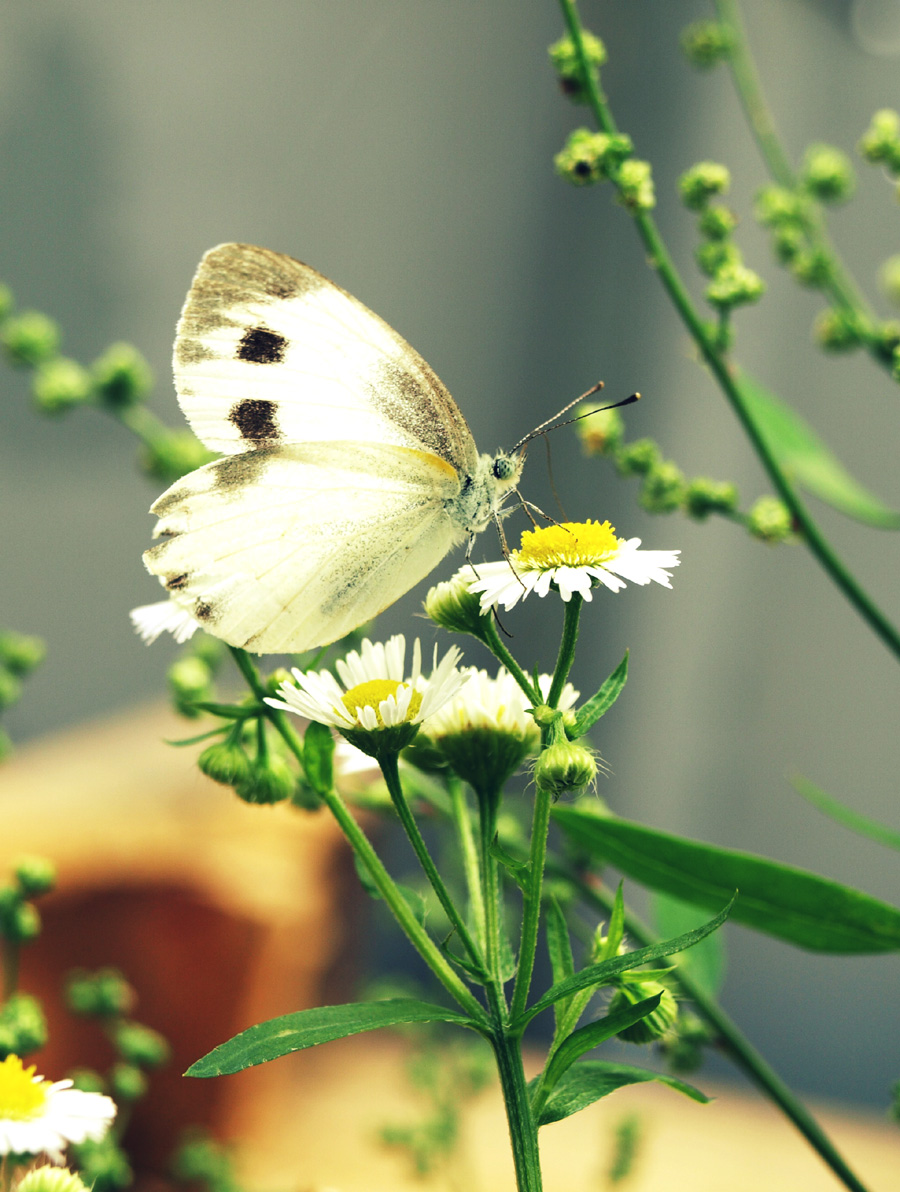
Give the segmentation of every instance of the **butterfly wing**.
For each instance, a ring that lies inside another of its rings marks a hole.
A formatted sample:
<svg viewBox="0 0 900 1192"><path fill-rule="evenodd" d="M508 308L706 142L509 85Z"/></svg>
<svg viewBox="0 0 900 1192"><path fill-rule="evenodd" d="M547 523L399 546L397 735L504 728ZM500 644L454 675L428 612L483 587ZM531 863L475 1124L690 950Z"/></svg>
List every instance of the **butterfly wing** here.
<svg viewBox="0 0 900 1192"><path fill-rule="evenodd" d="M144 554L146 566L162 580L174 600L214 634L230 644L262 653L299 651L334 641L382 611L433 569L462 535L445 512L444 499L459 489L456 471L437 456L392 445L335 442L255 449L216 460L175 483L152 507L159 519L155 534L163 540Z"/></svg>
<svg viewBox="0 0 900 1192"><path fill-rule="evenodd" d="M464 475L472 472L478 455L468 426L450 395L426 362L393 330L365 306L310 267L287 256L246 244L225 244L209 251L201 261L179 322L174 352L174 374L180 404L194 432L209 448L226 454L290 443L357 440L364 443L380 443L433 453Z"/></svg>

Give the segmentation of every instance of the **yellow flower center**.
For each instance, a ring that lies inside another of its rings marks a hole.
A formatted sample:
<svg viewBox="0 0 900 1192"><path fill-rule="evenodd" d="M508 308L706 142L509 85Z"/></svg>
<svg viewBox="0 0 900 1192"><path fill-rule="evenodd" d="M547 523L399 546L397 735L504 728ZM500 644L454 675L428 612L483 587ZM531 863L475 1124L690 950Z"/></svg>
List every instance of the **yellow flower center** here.
<svg viewBox="0 0 900 1192"><path fill-rule="evenodd" d="M391 696L396 696L403 685L399 681L387 679L368 680L353 687L343 695L342 700L345 710L356 720L359 709L370 706L375 712L379 727L384 727L379 708L380 703ZM406 719L412 721L421 707L422 695L414 690L411 697Z"/></svg>
<svg viewBox="0 0 900 1192"><path fill-rule="evenodd" d="M48 1081L34 1081L35 1066L24 1069L21 1059L15 1055L9 1055L0 1065L0 1119L13 1120L28 1120L38 1116L47 1099L47 1090L51 1087Z"/></svg>
<svg viewBox="0 0 900 1192"><path fill-rule="evenodd" d="M511 552L513 567L520 566L524 569L545 571L564 566L571 567L596 566L617 553L623 540L617 538L614 527L607 521L600 523L589 520L584 523L566 522L531 531L523 531L520 549Z"/></svg>

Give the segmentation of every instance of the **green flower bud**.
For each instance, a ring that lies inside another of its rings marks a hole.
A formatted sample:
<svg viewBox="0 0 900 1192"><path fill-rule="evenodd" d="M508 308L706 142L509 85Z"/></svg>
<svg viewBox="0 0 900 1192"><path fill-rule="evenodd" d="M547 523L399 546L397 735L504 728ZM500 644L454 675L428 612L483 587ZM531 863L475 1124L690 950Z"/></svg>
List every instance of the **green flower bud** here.
<svg viewBox="0 0 900 1192"><path fill-rule="evenodd" d="M757 194L754 207L754 213L757 220L762 226L777 228L787 225L806 226L809 218L809 202L805 196L787 188L775 185L770 185L761 189Z"/></svg>
<svg viewBox="0 0 900 1192"><path fill-rule="evenodd" d="M778 543L786 540L793 533L793 523L790 511L780 499L772 496L765 496L758 499L750 511L748 517L748 529L753 536L770 543Z"/></svg>
<svg viewBox="0 0 900 1192"><path fill-rule="evenodd" d="M581 789L594 781L597 773L597 763L593 754L587 747L576 742L563 741L551 744L541 752L535 765L534 778L536 787L551 794L555 800L563 794Z"/></svg>
<svg viewBox="0 0 900 1192"><path fill-rule="evenodd" d="M791 264L803 250L807 242L807 238L804 232L798 225L785 224L773 229L772 243L776 259L782 264Z"/></svg>
<svg viewBox="0 0 900 1192"><path fill-rule="evenodd" d="M712 241L721 241L727 239L734 231L738 223L738 217L734 211L722 204L716 203L710 203L702 212L698 221L698 229L703 236Z"/></svg>
<svg viewBox="0 0 900 1192"><path fill-rule="evenodd" d="M548 52L563 91L574 103L587 103L588 94L584 86L578 55L574 43L570 37L565 36L549 47ZM596 78L600 67L606 60L607 56L605 47L599 38L585 29L582 34L583 45L590 70Z"/></svg>
<svg viewBox="0 0 900 1192"><path fill-rule="evenodd" d="M555 172L575 185L583 185L597 182L610 176L633 151L632 139L624 134L611 135L582 128L572 131L564 148L554 159Z"/></svg>
<svg viewBox="0 0 900 1192"><path fill-rule="evenodd" d="M900 116L895 110L883 109L874 113L869 128L863 136L858 147L862 156L871 163L884 165L894 173L900 172Z"/></svg>
<svg viewBox="0 0 900 1192"><path fill-rule="evenodd" d="M7 631L0 634L0 665L15 675L23 676L31 672L43 661L46 654L46 644L38 637Z"/></svg>
<svg viewBox="0 0 900 1192"><path fill-rule="evenodd" d="M727 167L722 164L704 161L694 165L680 177L678 185L683 204L689 209L701 211L707 206L709 200L713 195L726 193L730 186L730 173Z"/></svg>
<svg viewBox="0 0 900 1192"><path fill-rule="evenodd" d="M688 484L684 500L687 513L698 520L703 520L712 513L732 513L738 506L738 493L735 485L729 482L720 482L704 477L695 477Z"/></svg>
<svg viewBox="0 0 900 1192"><path fill-rule="evenodd" d="M624 161L619 168L614 179L619 189L619 201L630 210L650 210L656 205L655 194L650 162L631 158Z"/></svg>
<svg viewBox="0 0 900 1192"><path fill-rule="evenodd" d="M682 32L680 39L682 49L689 62L699 69L710 69L731 56L734 46L734 38L730 28L713 20L703 20L688 25Z"/></svg>
<svg viewBox="0 0 900 1192"><path fill-rule="evenodd" d="M73 1087L83 1092L106 1093L107 1089L106 1083L101 1075L93 1069L83 1068L69 1070L67 1075L73 1082Z"/></svg>
<svg viewBox="0 0 900 1192"><path fill-rule="evenodd" d="M93 972L78 969L72 972L67 978L65 989L66 1004L72 1013L80 1016L101 1018L122 1016L130 1011L136 999L134 991L120 972L111 968L104 968Z"/></svg>
<svg viewBox="0 0 900 1192"><path fill-rule="evenodd" d="M148 1086L148 1081L144 1072L139 1068L131 1064L117 1063L112 1066L109 1075L110 1090L115 1100L121 1103L130 1103L141 1099L146 1093Z"/></svg>
<svg viewBox="0 0 900 1192"><path fill-rule="evenodd" d="M14 298L12 292L9 287L0 282L0 321L5 320L10 314L14 306Z"/></svg>
<svg viewBox="0 0 900 1192"><path fill-rule="evenodd" d="M114 1044L125 1063L146 1068L157 1068L170 1058L170 1047L164 1037L158 1032L142 1024L131 1021L123 1021L116 1024L114 1032Z"/></svg>
<svg viewBox="0 0 900 1192"><path fill-rule="evenodd" d="M695 1014L680 1008L678 1017L671 1032L660 1041L660 1049L665 1058L667 1067L673 1072L685 1074L695 1071L703 1064L703 1048L712 1043L714 1036L709 1027Z"/></svg>
<svg viewBox="0 0 900 1192"><path fill-rule="evenodd" d="M860 346L862 342L861 330L858 321L853 312L830 308L820 311L815 320L813 334L815 342L824 349L833 352L844 352L851 351Z"/></svg>
<svg viewBox="0 0 900 1192"><path fill-rule="evenodd" d="M215 458L189 430L169 431L152 445L146 444L142 447L139 458L139 465L144 473L165 483L171 483Z"/></svg>
<svg viewBox="0 0 900 1192"><path fill-rule="evenodd" d="M88 1188L82 1181L78 1175L63 1167L43 1165L27 1172L16 1184L16 1192L88 1192Z"/></svg>
<svg viewBox="0 0 900 1192"><path fill-rule="evenodd" d="M705 291L705 295L709 303L721 309L729 309L758 301L766 289L765 283L756 272L744 266L738 265L718 272Z"/></svg>
<svg viewBox="0 0 900 1192"><path fill-rule="evenodd" d="M621 446L624 438L625 423L618 409L604 408L596 403L583 403L574 408L575 430L582 444L586 455L602 455L615 453Z"/></svg>
<svg viewBox="0 0 900 1192"><path fill-rule="evenodd" d="M149 365L141 353L130 344L121 342L112 344L93 364L91 370L94 388L101 401L110 408L121 409L138 403L149 393L153 384L153 375Z"/></svg>
<svg viewBox="0 0 900 1192"><path fill-rule="evenodd" d="M525 735L488 728L471 728L464 731L442 735L436 742L440 752L456 775L471 786L480 799L497 797L510 777L518 770L524 760L533 753L538 734Z"/></svg>
<svg viewBox="0 0 900 1192"><path fill-rule="evenodd" d="M235 793L245 802L252 804L275 804L288 798L293 794L296 784L296 775L286 761L276 755L271 755L264 761L256 760L251 763L249 777L235 785Z"/></svg>
<svg viewBox="0 0 900 1192"><path fill-rule="evenodd" d="M711 278L716 278L720 273L725 274L741 267L743 259L740 249L732 242L728 240L722 241L710 241L700 244L695 253L695 258L701 271Z"/></svg>
<svg viewBox="0 0 900 1192"><path fill-rule="evenodd" d="M40 1002L35 998L25 993L17 993L10 996L0 1008L0 1059L5 1059L10 1053L23 1057L45 1046L48 1038L47 1024Z"/></svg>
<svg viewBox="0 0 900 1192"><path fill-rule="evenodd" d="M212 1192L237 1192L237 1183L235 1178L232 1159L226 1148L204 1134L192 1132L193 1136L186 1139L176 1150L171 1160L171 1173L176 1182L205 1185Z"/></svg>
<svg viewBox="0 0 900 1192"><path fill-rule="evenodd" d="M457 571L453 577L432 587L427 594L424 604L425 613L438 625L451 632L466 633L479 637L482 633L486 614L481 613L479 596L469 591L476 574L467 567Z"/></svg>
<svg viewBox="0 0 900 1192"><path fill-rule="evenodd" d="M0 711L13 706L21 698L22 688L20 680L13 674L6 670L0 670Z"/></svg>
<svg viewBox="0 0 900 1192"><path fill-rule="evenodd" d="M39 913L31 902L20 902L5 919L3 926L3 933L7 939L14 943L24 944L32 942L39 936L41 929L41 921Z"/></svg>
<svg viewBox="0 0 900 1192"><path fill-rule="evenodd" d="M0 342L12 364L35 367L57 355L60 339L60 334L57 324L47 316L38 311L27 311L15 316L8 318L0 330Z"/></svg>
<svg viewBox="0 0 900 1192"><path fill-rule="evenodd" d="M840 203L849 199L855 189L856 181L852 166L846 155L837 148L824 144L814 144L807 148L801 173L801 179L807 190L821 202L831 204Z"/></svg>
<svg viewBox="0 0 900 1192"><path fill-rule="evenodd" d="M662 461L652 467L646 475L639 494L639 503L647 511L653 513L666 513L674 511L684 502L686 490L686 480L680 468L672 461Z"/></svg>
<svg viewBox="0 0 900 1192"><path fill-rule="evenodd" d="M50 415L58 415L87 402L91 394L91 385L88 373L77 361L59 356L45 361L37 366L32 383L32 397L37 408L43 413Z"/></svg>
<svg viewBox="0 0 900 1192"><path fill-rule="evenodd" d="M200 714L192 705L198 701L206 699L210 696L213 677L209 668L196 654L187 654L178 659L169 669L167 676L168 683L177 709L182 715L193 716Z"/></svg>
<svg viewBox="0 0 900 1192"><path fill-rule="evenodd" d="M638 1044L645 1044L655 1042L667 1036L674 1026L678 1016L678 1006L675 997L667 988L655 981L629 980L620 987L613 996L609 1005L610 1014L661 993L661 999L656 1008L643 1018L618 1033L618 1037L626 1041Z"/></svg>
<svg viewBox="0 0 900 1192"><path fill-rule="evenodd" d="M790 263L791 272L798 281L811 288L822 288L827 284L831 275L831 267L827 253L822 249L803 250L796 255Z"/></svg>
<svg viewBox="0 0 900 1192"><path fill-rule="evenodd" d="M227 739L209 745L199 756L197 762L199 769L214 781L232 787L248 780L250 773L250 760L243 747L239 742Z"/></svg>
<svg viewBox="0 0 900 1192"><path fill-rule="evenodd" d="M56 886L57 872L55 864L46 857L25 855L16 859L13 868L14 877L23 896L27 898L38 897L49 892Z"/></svg>
<svg viewBox="0 0 900 1192"><path fill-rule="evenodd" d="M615 464L620 474L624 476L646 474L657 465L661 457L658 445L651 438L642 438L622 446L615 455Z"/></svg>
<svg viewBox="0 0 900 1192"><path fill-rule="evenodd" d="M135 1179L126 1155L117 1144L111 1134L107 1134L100 1142L88 1141L82 1143L69 1145L68 1152L69 1156L78 1166L81 1176L92 1192L119 1192L129 1187Z"/></svg>

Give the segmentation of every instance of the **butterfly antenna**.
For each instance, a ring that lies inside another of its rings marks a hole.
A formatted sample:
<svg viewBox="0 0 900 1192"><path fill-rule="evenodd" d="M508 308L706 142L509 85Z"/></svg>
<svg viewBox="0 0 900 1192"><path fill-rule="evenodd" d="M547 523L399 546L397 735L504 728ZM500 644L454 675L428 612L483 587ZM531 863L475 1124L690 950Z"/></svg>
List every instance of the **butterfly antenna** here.
<svg viewBox="0 0 900 1192"><path fill-rule="evenodd" d="M512 448L509 454L513 455L530 441L537 436L573 423L581 419L602 411L617 408L634 403L640 399L640 393L634 393L624 399L606 406L591 410L574 418L554 423L554 420L585 399L600 390L604 382L600 382L591 389L564 407L544 423L535 428Z"/></svg>

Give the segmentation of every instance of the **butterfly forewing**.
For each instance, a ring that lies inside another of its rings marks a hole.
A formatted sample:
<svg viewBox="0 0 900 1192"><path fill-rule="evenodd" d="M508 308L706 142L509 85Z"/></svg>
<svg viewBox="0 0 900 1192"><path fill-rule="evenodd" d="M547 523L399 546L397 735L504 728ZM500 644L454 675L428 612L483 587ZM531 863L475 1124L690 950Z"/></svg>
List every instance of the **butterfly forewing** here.
<svg viewBox="0 0 900 1192"><path fill-rule="evenodd" d="M195 433L211 450L232 453L284 444L335 441L388 444L433 453L464 475L472 471L477 455L469 428L446 389L424 360L380 318L312 268L282 254L249 245L225 244L209 251L200 264L179 323L174 354L175 379L180 403Z"/></svg>

